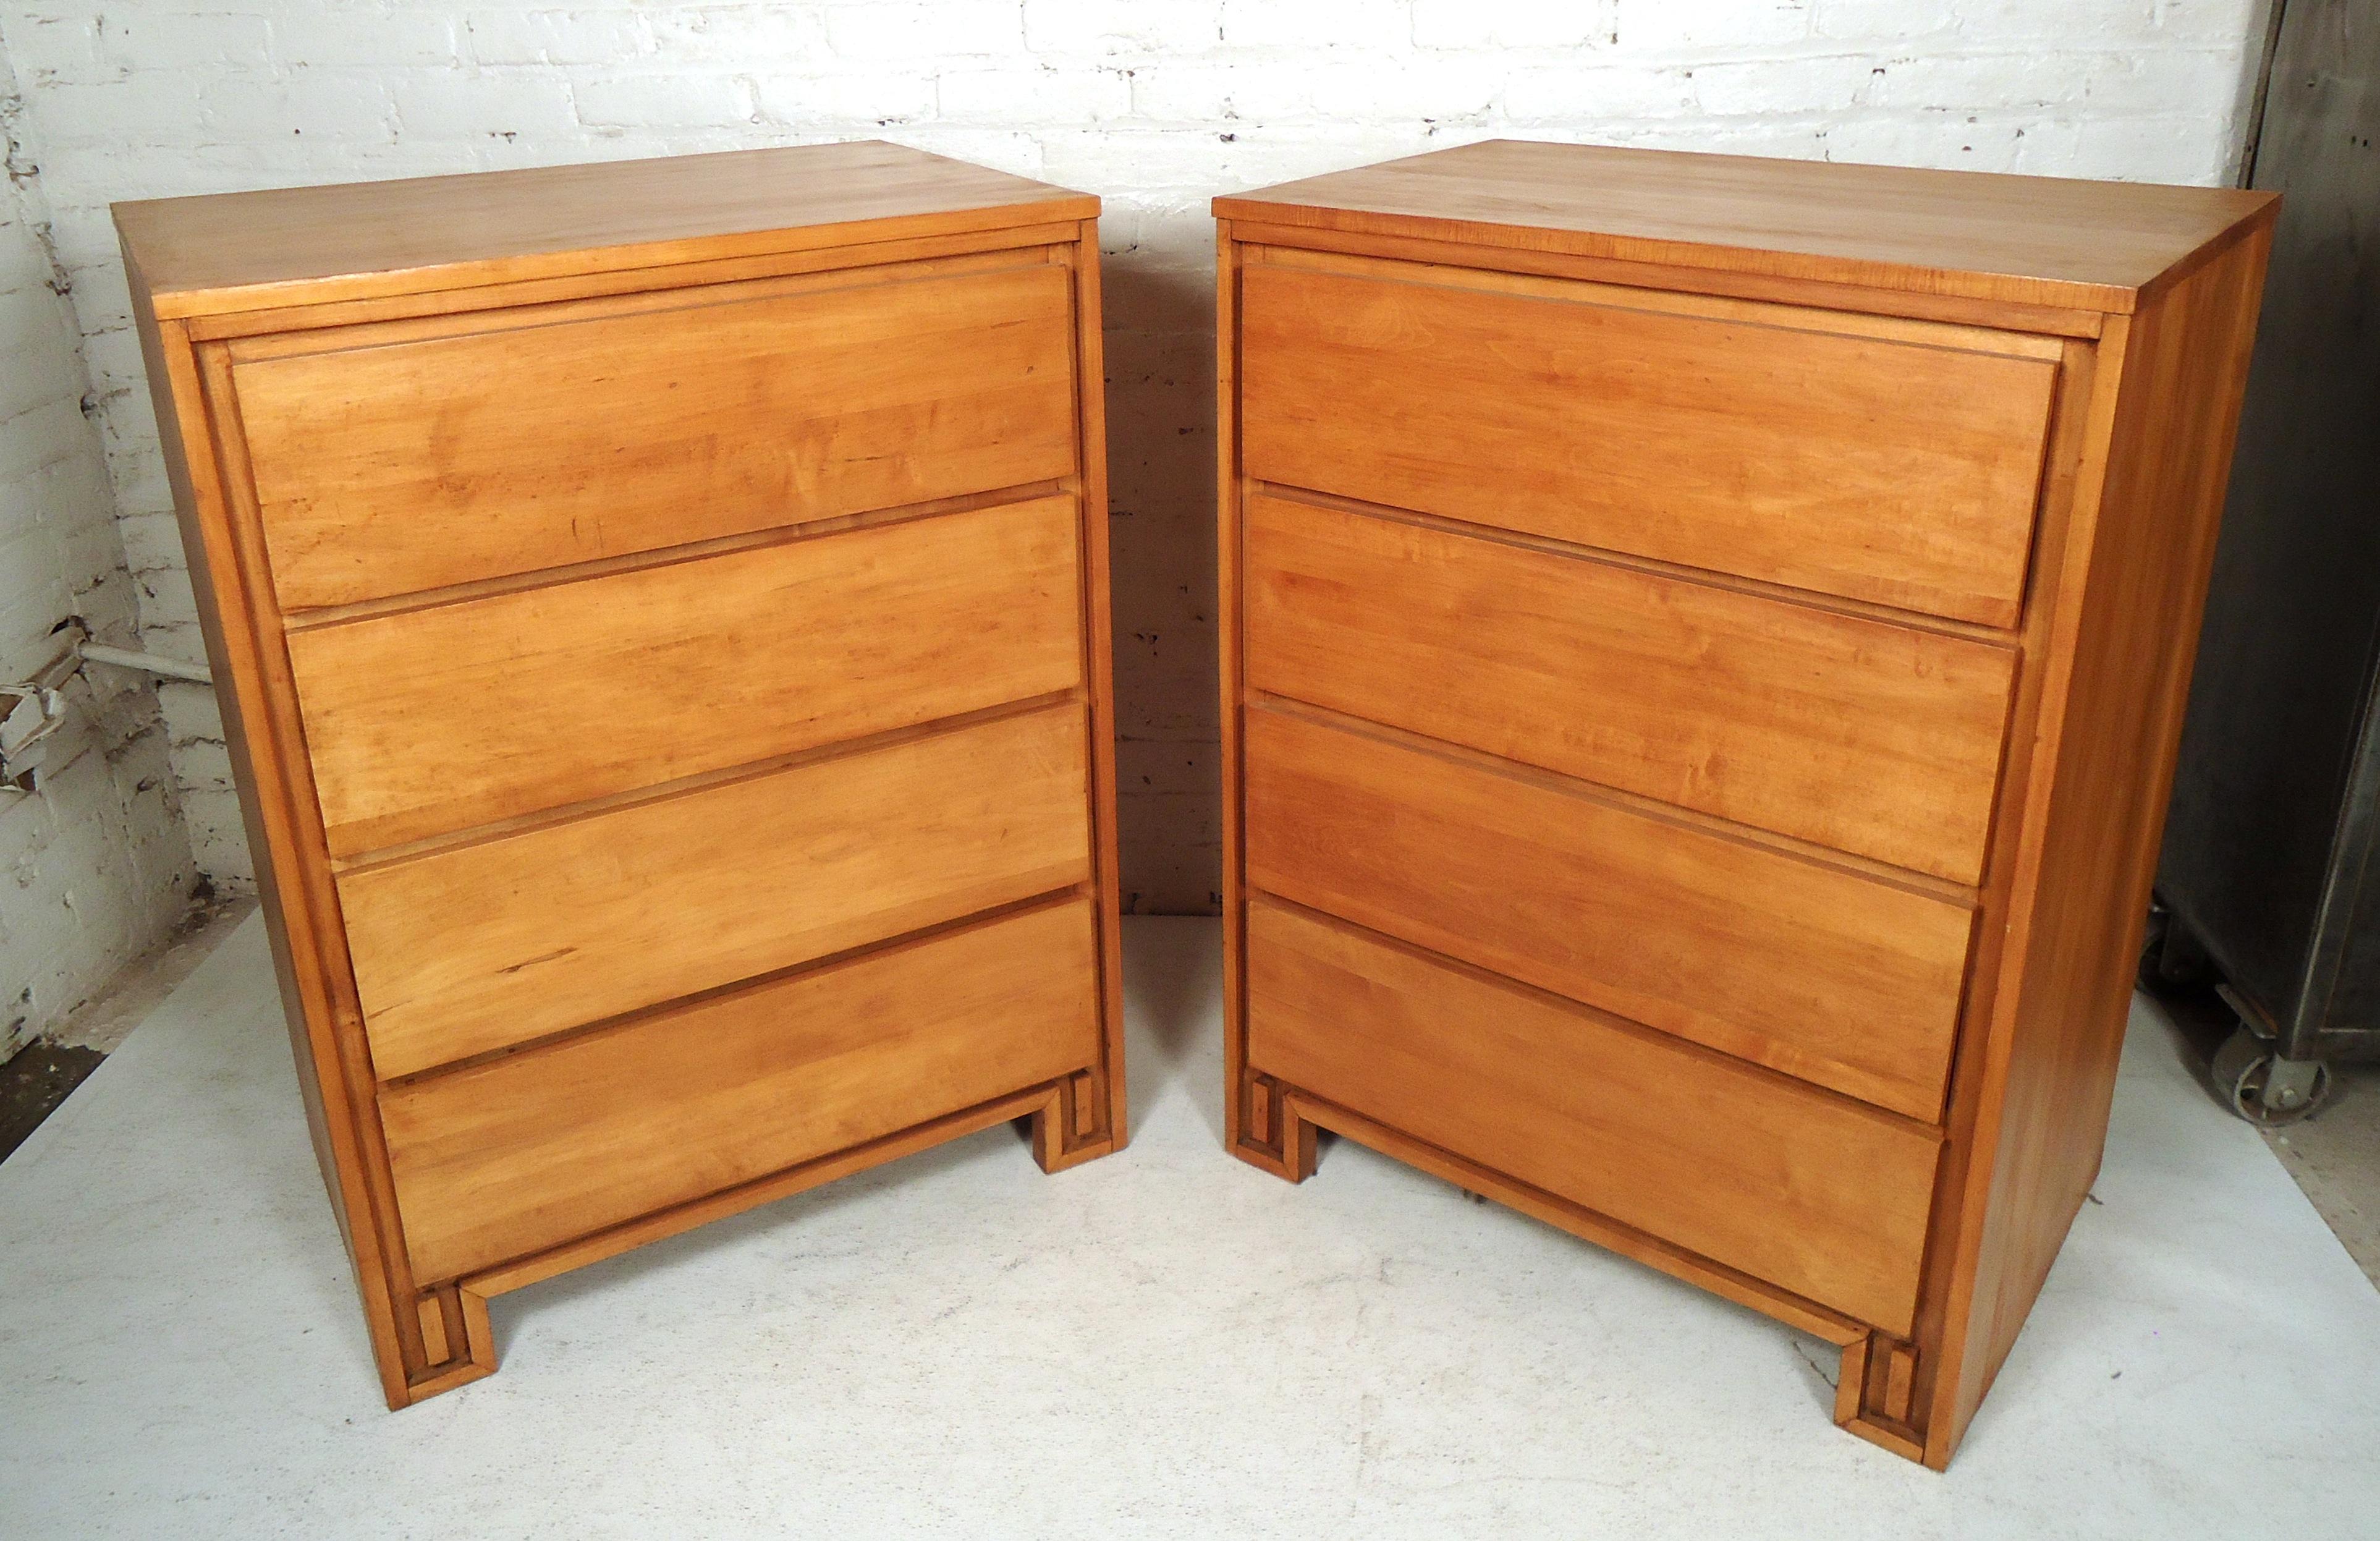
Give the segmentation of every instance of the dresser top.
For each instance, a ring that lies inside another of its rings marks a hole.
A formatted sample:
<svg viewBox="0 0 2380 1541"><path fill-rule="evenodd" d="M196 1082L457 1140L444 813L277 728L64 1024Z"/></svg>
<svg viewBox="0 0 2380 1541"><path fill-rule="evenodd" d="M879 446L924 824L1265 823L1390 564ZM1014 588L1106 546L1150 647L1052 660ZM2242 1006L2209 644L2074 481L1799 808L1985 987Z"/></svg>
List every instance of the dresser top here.
<svg viewBox="0 0 2380 1541"><path fill-rule="evenodd" d="M401 294L919 237L951 235L1096 216L1097 198L879 140L123 202L113 207L137 290L144 285L157 316L176 317Z"/></svg>
<svg viewBox="0 0 2380 1541"><path fill-rule="evenodd" d="M2195 265L2193 258L2273 214L2277 197L2263 191L2093 181L1495 140L1214 200L1217 218L1382 237L1399 237L1818 281L1997 301L2130 312L2143 293Z"/></svg>

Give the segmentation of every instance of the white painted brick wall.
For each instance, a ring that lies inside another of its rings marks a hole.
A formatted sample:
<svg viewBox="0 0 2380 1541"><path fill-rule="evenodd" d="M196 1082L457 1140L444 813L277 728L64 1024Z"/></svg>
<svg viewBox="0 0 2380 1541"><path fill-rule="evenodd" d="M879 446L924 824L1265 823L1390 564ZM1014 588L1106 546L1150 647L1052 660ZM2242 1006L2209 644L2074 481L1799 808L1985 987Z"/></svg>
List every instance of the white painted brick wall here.
<svg viewBox="0 0 2380 1541"><path fill-rule="evenodd" d="M116 971L160 941L187 911L199 879L179 818L158 704L145 682L115 673L69 685L70 719L48 745L44 781L32 795L0 789L0 1061L56 1023ZM46 214L22 149L7 149L8 184L0 187L0 680L23 679L55 655L52 627L73 613L119 647L137 643L140 602L129 576L97 432L81 409L88 384L73 312L61 297L41 233ZM13 82L0 58L0 140L8 136L14 115ZM178 564L177 547L156 552L160 564Z"/></svg>
<svg viewBox="0 0 2380 1541"><path fill-rule="evenodd" d="M1126 882L1146 909L1210 904L1218 869L1212 596L1209 195L1495 134L2081 176L2209 183L2227 174L2254 0L814 0L787 4L485 4L463 8L343 0L22 1L0 6L0 25L24 85L23 131L40 160L103 413L110 466L152 647L193 652L192 627L105 206L113 199L880 135L1103 195ZM247 872L212 713L200 691L166 692L175 758L202 866L234 882Z"/></svg>

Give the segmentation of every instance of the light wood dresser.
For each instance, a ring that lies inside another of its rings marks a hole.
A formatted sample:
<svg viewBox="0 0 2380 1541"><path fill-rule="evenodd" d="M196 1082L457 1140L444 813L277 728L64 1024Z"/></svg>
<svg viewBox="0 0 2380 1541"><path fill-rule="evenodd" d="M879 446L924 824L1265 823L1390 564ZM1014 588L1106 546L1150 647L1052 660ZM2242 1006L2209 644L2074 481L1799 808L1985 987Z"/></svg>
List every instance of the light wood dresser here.
<svg viewBox="0 0 2380 1541"><path fill-rule="evenodd" d="M2096 1172L2275 207L2267 195L1494 141L1219 200L1229 1129L1235 1152L1295 1182L1314 1170L1317 1126L1336 1131L1841 1345L1837 1421L1904 1456L1945 1465L2010 1347Z"/></svg>
<svg viewBox="0 0 2380 1541"><path fill-rule="evenodd" d="M1028 1119L1038 1161L1051 1171L1123 1144L1096 199L876 142L117 205L119 230L319 1155L356 1267L387 1401L403 1406L493 1369L485 1299L584 1262L1002 1121Z"/></svg>

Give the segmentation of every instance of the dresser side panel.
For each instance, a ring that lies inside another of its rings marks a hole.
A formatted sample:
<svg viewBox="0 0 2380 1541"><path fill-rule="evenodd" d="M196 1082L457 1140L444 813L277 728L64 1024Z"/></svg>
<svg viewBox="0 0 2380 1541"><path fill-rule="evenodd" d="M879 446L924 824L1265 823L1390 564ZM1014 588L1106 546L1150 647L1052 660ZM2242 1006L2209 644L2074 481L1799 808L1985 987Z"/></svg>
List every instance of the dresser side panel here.
<svg viewBox="0 0 2380 1541"><path fill-rule="evenodd" d="M2057 744L2050 790L2031 839L2038 852L2015 898L2013 925L2025 940L2007 954L2002 1004L1992 1025L1966 1203L1982 1217L1961 1242L1966 1312L1953 1315L1926 1443L1927 1462L1944 1465L2008 1353L2099 1168L2154 867L2257 313L2271 226L2267 221L2143 308L2126 339L2103 481L2068 660L2066 688L2040 732Z"/></svg>

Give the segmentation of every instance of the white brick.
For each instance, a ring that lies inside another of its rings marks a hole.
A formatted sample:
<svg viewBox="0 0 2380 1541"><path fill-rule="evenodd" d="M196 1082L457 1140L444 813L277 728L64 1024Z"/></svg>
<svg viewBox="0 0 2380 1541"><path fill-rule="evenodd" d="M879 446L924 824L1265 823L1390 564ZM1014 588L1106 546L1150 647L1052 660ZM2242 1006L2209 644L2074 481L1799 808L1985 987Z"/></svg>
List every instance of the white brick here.
<svg viewBox="0 0 2380 1541"><path fill-rule="evenodd" d="M1611 42L1616 18L1616 0L1412 0L1413 39L1423 47L1453 49L1486 48L1580 47Z"/></svg>
<svg viewBox="0 0 2380 1541"><path fill-rule="evenodd" d="M1214 48L1219 39L1224 0L1143 0L1121 5L1112 0L1023 0L1022 15L1026 47L1038 55L1175 55ZM1310 0L1297 0L1283 9L1299 9Z"/></svg>
<svg viewBox="0 0 2380 1541"><path fill-rule="evenodd" d="M568 84L551 79L518 79L510 73L408 73L395 87L394 104L402 134L423 138L553 136L571 133L579 123Z"/></svg>
<svg viewBox="0 0 2380 1541"><path fill-rule="evenodd" d="M2197 107L2212 113L2226 109L2236 101L2240 65L2235 55L2193 50L2168 50L2152 53L2131 51L2087 57L2087 75L2079 95L2095 117L2109 118L2120 115L2168 114Z"/></svg>
<svg viewBox="0 0 2380 1541"><path fill-rule="evenodd" d="M116 520L128 566L132 573L186 567L187 562L177 521L173 515L163 513L128 514Z"/></svg>
<svg viewBox="0 0 2380 1541"><path fill-rule="evenodd" d="M730 76L649 75L584 80L574 88L578 120L589 127L695 127L751 121L756 112L751 83Z"/></svg>
<svg viewBox="0 0 2380 1541"><path fill-rule="evenodd" d="M1619 45L1647 50L1725 48L1740 57L1747 48L1798 41L1808 34L1810 19L1806 0L1620 0L1616 30Z"/></svg>
<svg viewBox="0 0 2380 1541"><path fill-rule="evenodd" d="M484 66L595 65L617 67L654 52L651 32L645 18L632 11L589 11L490 9L466 12L461 18L461 42L471 57Z"/></svg>
<svg viewBox="0 0 2380 1541"><path fill-rule="evenodd" d="M2020 106L2069 103L2079 97L2092 73L2093 57L2080 55L2055 55L2017 60L2005 53L1973 55L1931 55L1878 62L1874 67L1864 99L1873 106L1957 112L1985 102Z"/></svg>
<svg viewBox="0 0 2380 1541"><path fill-rule="evenodd" d="M2156 17L2154 0L2071 0L2068 5L2046 4L2041 0L1959 0L1957 32L1973 46L2018 42L2047 42L2062 47L2085 47L2109 42L2150 42ZM2195 0L2206 8L2239 10L2239 0ZM2245 22L2243 10L2239 33L2244 44Z"/></svg>
<svg viewBox="0 0 2380 1541"><path fill-rule="evenodd" d="M384 140L392 136L394 110L389 88L376 74L359 71L312 71L285 79L275 79L260 72L212 76L200 90L200 123L183 126L220 137L312 137L319 140L343 141Z"/></svg>
<svg viewBox="0 0 2380 1541"><path fill-rule="evenodd" d="M1706 112L1722 115L1795 113L1844 113L1858 105L1876 77L1877 66L1865 55L1798 57L1755 64L1707 63L1694 65L1688 72L1695 98Z"/></svg>
<svg viewBox="0 0 2380 1541"><path fill-rule="evenodd" d="M6 18L6 50L19 82L30 86L45 86L55 82L87 82L114 73L114 67L102 60L97 18L74 16L13 15Z"/></svg>
<svg viewBox="0 0 2380 1541"><path fill-rule="evenodd" d="M763 77L754 82L760 118L815 133L844 134L931 118L936 111L934 82L917 74L875 70L811 77Z"/></svg>
<svg viewBox="0 0 2380 1541"><path fill-rule="evenodd" d="M919 61L939 57L978 55L1018 55L1023 49L1021 13L1014 0L947 0L939 4L898 3L843 4L827 12L828 43L838 55L859 61L883 60Z"/></svg>
<svg viewBox="0 0 2380 1541"><path fill-rule="evenodd" d="M173 12L147 6L110 7L99 17L99 44L102 62L124 70L188 72L215 66L247 66L266 57L270 28L264 17L251 14Z"/></svg>
<svg viewBox="0 0 2380 1541"><path fill-rule="evenodd" d="M441 10L370 11L348 6L278 6L271 23L270 55L284 67L397 68L402 67L454 65L461 54L457 24L451 13Z"/></svg>
<svg viewBox="0 0 2380 1541"><path fill-rule="evenodd" d="M27 97L27 115L43 157L55 164L60 150L81 146L102 146L110 155L122 153L123 146L186 143L200 115L197 81L153 72L137 83L125 77L91 83L66 83L40 88Z"/></svg>
<svg viewBox="0 0 2380 1541"><path fill-rule="evenodd" d="M995 124L1073 124L1118 117L1133 110L1133 87L1121 69L1094 67L1044 68L1025 72L1011 70L945 70L936 82L936 101L941 116L951 122Z"/></svg>
<svg viewBox="0 0 2380 1541"><path fill-rule="evenodd" d="M1815 0L1810 29L1814 36L1830 41L1869 41L1888 49L1907 50L1920 39L1946 32L1956 25L1963 8L1956 0Z"/></svg>
<svg viewBox="0 0 2380 1541"><path fill-rule="evenodd" d="M1414 31L1410 0L1223 0L1220 39L1233 48L1300 49L1323 47L1391 53L1409 45ZM1298 60L1278 60L1274 67L1295 67Z"/></svg>
<svg viewBox="0 0 2380 1541"><path fill-rule="evenodd" d="M1630 67L1524 70L1513 73L1505 83L1502 102L1509 119L1517 125L1676 116L1695 105L1694 80L1686 68L1651 69Z"/></svg>
<svg viewBox="0 0 2380 1541"><path fill-rule="evenodd" d="M798 69L821 75L832 70L837 62L827 48L823 17L815 6L767 4L731 8L658 9L638 20L650 34L650 50L662 60L672 64L721 65L747 68ZM565 18L565 26L592 19L593 13L576 13ZM604 64L602 58L579 61Z"/></svg>

